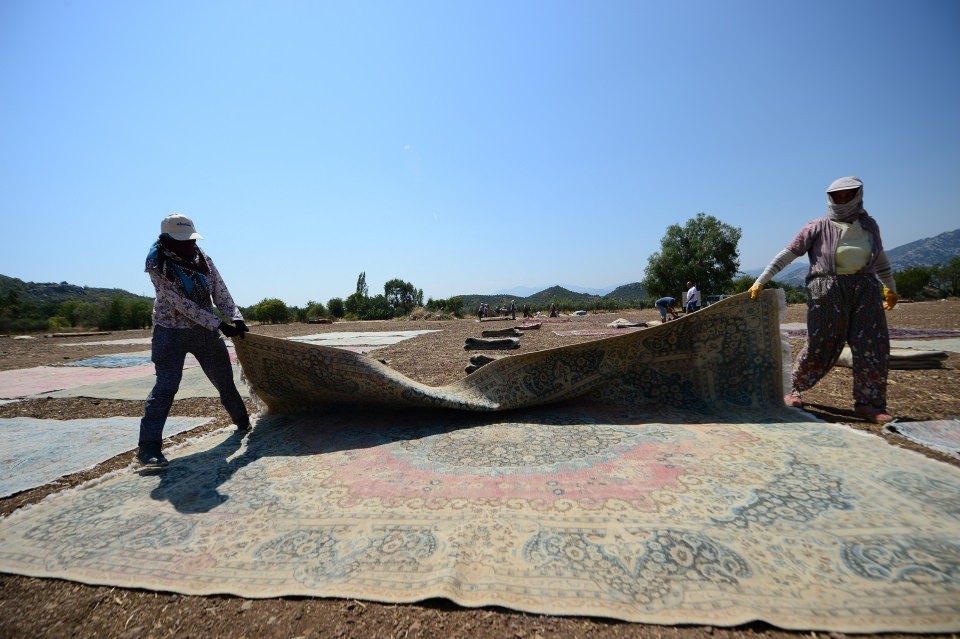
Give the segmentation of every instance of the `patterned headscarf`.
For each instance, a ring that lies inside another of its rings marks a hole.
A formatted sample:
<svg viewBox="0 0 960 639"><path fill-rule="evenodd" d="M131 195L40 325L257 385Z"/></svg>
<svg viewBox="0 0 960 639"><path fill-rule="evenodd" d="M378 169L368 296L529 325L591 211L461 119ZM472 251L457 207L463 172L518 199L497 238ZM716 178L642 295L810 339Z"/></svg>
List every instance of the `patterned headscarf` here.
<svg viewBox="0 0 960 639"><path fill-rule="evenodd" d="M838 179L831 184L826 191L828 196L828 215L833 220L839 221L861 216L866 213L863 207L863 182L858 178L850 176ZM849 190L857 188L857 192L853 199L844 204L835 204L831 199L830 194L836 191Z"/></svg>

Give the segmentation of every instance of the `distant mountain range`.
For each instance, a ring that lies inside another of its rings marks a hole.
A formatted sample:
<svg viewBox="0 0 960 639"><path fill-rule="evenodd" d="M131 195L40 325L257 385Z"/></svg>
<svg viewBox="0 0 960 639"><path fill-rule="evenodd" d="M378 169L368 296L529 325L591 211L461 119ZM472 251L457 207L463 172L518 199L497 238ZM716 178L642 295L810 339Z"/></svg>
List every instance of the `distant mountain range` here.
<svg viewBox="0 0 960 639"><path fill-rule="evenodd" d="M887 248L886 252L894 272L901 271L911 267L922 266L932 266L936 264L945 264L956 256L960 256L960 229L945 232L933 237L919 240L893 248ZM809 266L808 260L804 257L798 259L776 276L774 280L782 283L794 285L804 285ZM762 272L762 268L744 272L748 275L756 277Z"/></svg>
<svg viewBox="0 0 960 639"><path fill-rule="evenodd" d="M579 304L589 307L602 300L613 300L626 303L632 303L647 299L647 295L640 283L632 283L619 286L604 295L593 294L574 291L559 285L547 288L528 296L512 295L505 293L498 293L486 295L476 294L470 294L460 295L465 308L472 312L483 302L490 304L492 308L504 303L508 304L512 300L516 302L516 307L520 309L526 304L536 310L544 310L554 301L568 301L574 305ZM508 290L523 290L523 286Z"/></svg>
<svg viewBox="0 0 960 639"><path fill-rule="evenodd" d="M527 297L541 292L551 287L547 285L537 287L521 286L517 286L507 289L498 289L493 295L504 295L514 297ZM599 296L603 296L615 290L618 286L610 286L598 288L591 288L561 283L555 286L571 292ZM620 286L626 285L626 283L619 285Z"/></svg>

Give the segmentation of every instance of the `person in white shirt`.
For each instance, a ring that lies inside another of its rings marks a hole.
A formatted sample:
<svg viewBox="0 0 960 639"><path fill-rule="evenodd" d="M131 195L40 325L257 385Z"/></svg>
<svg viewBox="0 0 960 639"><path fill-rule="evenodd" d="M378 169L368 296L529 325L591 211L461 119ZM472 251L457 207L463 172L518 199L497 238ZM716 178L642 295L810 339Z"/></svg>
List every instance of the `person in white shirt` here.
<svg viewBox="0 0 960 639"><path fill-rule="evenodd" d="M688 314L698 310L700 299L700 294L696 286L692 282L687 282L688 291L686 297L686 304L685 309Z"/></svg>

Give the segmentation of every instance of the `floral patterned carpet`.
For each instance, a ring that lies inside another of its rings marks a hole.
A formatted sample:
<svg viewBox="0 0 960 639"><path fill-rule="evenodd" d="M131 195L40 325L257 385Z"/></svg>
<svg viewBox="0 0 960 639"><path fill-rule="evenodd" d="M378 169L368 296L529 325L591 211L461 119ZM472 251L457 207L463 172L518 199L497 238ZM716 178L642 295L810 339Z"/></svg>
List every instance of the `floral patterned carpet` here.
<svg viewBox="0 0 960 639"><path fill-rule="evenodd" d="M802 414L763 399L780 386L772 333L743 337L725 329L765 306L741 307L735 298L658 329L599 341L600 357L576 350L580 367L564 368L564 348L546 352L543 376L528 376L536 359L520 355L465 384L403 395L401 378L382 383L379 369L361 368L358 373L370 392L397 393L406 409L331 404L305 416L275 411L289 401L280 384L271 385L274 415L260 419L248 436L223 430L171 452L169 469L125 472L58 494L0 520L0 570L19 574L194 594L230 593L247 597L328 596L403 603L442 596L465 606L497 605L535 613L588 615L651 623L729 626L759 619L784 628L846 632L960 631L960 471L847 427L803 420ZM742 368L763 365L771 391L757 394L754 370L711 377L705 373L726 356ZM576 399L536 406L535 393L561 394L557 379L566 370L577 374ZM617 340L629 340L636 364L625 370L603 369L603 362L616 361ZM490 405L500 388L511 403L532 402L509 411ZM467 411L409 407L437 400ZM696 410L675 407L685 392ZM692 336L683 356L682 335ZM305 372L292 384L310 383ZM659 392L667 401L648 401Z"/></svg>
<svg viewBox="0 0 960 639"><path fill-rule="evenodd" d="M263 419L247 438L223 431L173 452L167 471L124 473L87 487L62 493L0 522L0 569L6 572L193 594L230 593L250 597L287 595L332 596L398 602L445 597L466 606L497 605L538 613L593 615L645 622L732 625L760 619L782 627L844 632L960 630L960 472L844 427L810 422L694 423L689 415L666 409L646 413L579 404L505 414L335 411L325 416Z"/></svg>

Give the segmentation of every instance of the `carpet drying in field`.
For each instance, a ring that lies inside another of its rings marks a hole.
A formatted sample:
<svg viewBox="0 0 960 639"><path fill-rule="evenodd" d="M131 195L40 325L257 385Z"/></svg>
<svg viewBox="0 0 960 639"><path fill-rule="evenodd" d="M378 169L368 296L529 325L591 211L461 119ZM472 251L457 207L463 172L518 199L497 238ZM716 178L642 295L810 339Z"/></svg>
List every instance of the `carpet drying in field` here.
<svg viewBox="0 0 960 639"><path fill-rule="evenodd" d="M437 388L417 383L375 359L339 349L281 339L251 333L233 343L251 389L272 411L293 414L308 413L334 405L405 407L441 407L474 411L507 410L587 396L624 406L659 404L698 410L740 410L782 406L785 356L779 326L779 310L783 303L782 292L771 290L752 301L745 293L668 324L597 340L497 359L455 383Z"/></svg>
<svg viewBox="0 0 960 639"><path fill-rule="evenodd" d="M150 364L120 368L74 368L58 366L42 366L24 369L0 371L0 398L13 399L64 389L71 389L86 385L117 382L138 377L150 376L154 375L154 366Z"/></svg>
<svg viewBox="0 0 960 639"><path fill-rule="evenodd" d="M346 350L357 353L366 353L422 335L439 331L435 330L413 330L409 331L384 331L330 332L287 338L292 341L309 343Z"/></svg>
<svg viewBox="0 0 960 639"><path fill-rule="evenodd" d="M121 417L69 420L59 420L20 417L16 418L0 418L0 498L54 481L60 477L90 468L107 459L136 447L139 430L140 418ZM211 418L169 417L163 431L167 437L209 422Z"/></svg>
<svg viewBox="0 0 960 639"><path fill-rule="evenodd" d="M954 338L952 339L909 340L891 340L891 347L899 347L923 350L940 351L948 351L956 353L960 353L960 338Z"/></svg>
<svg viewBox="0 0 960 639"><path fill-rule="evenodd" d="M237 433L218 433L173 452L166 471L123 474L57 495L0 521L0 571L190 594L229 593L248 597L327 596L398 602L444 597L466 606L495 605L536 613L589 615L652 623L734 625L758 619L786 628L847 632L960 630L960 471L844 427L818 423L695 423L694 415L665 409L626 410L582 404L491 414L427 411L370 413L344 408L319 416L263 419L245 440Z"/></svg>
<svg viewBox="0 0 960 639"><path fill-rule="evenodd" d="M933 450L949 454L955 457L960 457L960 420L955 419L915 422L897 422L886 425L884 430L890 433L896 433Z"/></svg>
<svg viewBox="0 0 960 639"><path fill-rule="evenodd" d="M101 399L112 399L132 401L141 401L146 399L156 380L152 364L147 374L96 384L83 385L46 393L38 397L68 398L73 397L85 397ZM218 393L199 366L185 368L175 400L199 397L219 397ZM233 366L234 381L241 395L249 398L249 390L242 379L240 367Z"/></svg>

